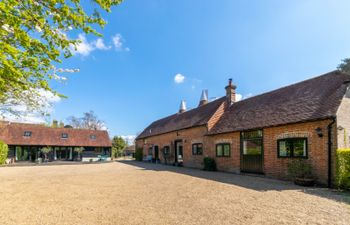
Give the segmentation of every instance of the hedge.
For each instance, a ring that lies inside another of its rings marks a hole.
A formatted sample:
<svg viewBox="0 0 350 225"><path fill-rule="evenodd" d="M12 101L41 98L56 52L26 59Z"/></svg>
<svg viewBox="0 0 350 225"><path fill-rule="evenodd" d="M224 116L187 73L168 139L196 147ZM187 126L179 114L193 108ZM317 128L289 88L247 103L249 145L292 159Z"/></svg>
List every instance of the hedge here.
<svg viewBox="0 0 350 225"><path fill-rule="evenodd" d="M0 165L4 164L7 158L8 154L8 145L2 141L0 141Z"/></svg>
<svg viewBox="0 0 350 225"><path fill-rule="evenodd" d="M217 170L216 165L215 159L214 159L210 157L205 157L203 160L204 166L203 170L210 171L215 171Z"/></svg>
<svg viewBox="0 0 350 225"><path fill-rule="evenodd" d="M143 149L141 148L137 148L135 152L135 160L140 161L144 160L143 159Z"/></svg>
<svg viewBox="0 0 350 225"><path fill-rule="evenodd" d="M336 166L337 164L337 174L336 178L337 186L340 188L349 189L350 191L350 149L340 149L336 152L337 158L336 156L337 160Z"/></svg>

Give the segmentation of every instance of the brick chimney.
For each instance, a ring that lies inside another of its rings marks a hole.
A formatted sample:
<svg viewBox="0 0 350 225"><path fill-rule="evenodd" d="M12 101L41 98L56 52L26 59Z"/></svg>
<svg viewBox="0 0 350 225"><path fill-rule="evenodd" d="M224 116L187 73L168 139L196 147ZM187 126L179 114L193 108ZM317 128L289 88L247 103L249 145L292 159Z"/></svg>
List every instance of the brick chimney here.
<svg viewBox="0 0 350 225"><path fill-rule="evenodd" d="M183 99L180 104L179 114L180 113L182 113L186 111L186 103Z"/></svg>
<svg viewBox="0 0 350 225"><path fill-rule="evenodd" d="M203 90L201 96L200 101L198 107L199 107L208 103L208 90Z"/></svg>
<svg viewBox="0 0 350 225"><path fill-rule="evenodd" d="M229 106L233 104L236 100L236 87L233 83L232 85L232 78L230 78L229 81L228 86L225 87L226 91L226 95L227 101Z"/></svg>

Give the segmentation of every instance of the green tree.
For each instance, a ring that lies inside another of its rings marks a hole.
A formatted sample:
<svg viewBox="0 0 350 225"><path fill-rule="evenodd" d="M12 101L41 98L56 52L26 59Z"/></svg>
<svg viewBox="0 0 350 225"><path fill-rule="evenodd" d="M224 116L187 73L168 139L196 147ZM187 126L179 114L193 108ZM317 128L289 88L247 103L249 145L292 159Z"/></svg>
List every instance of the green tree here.
<svg viewBox="0 0 350 225"><path fill-rule="evenodd" d="M72 49L76 48L79 43L79 39L72 38L70 34L77 31L82 32L87 34L91 33L95 35L101 36L96 29L105 27L106 21L100 16L100 11L111 12L111 7L120 4L122 0L94 0L86 2L95 9L92 13L87 13L79 0L1 0L0 5L0 100L2 113L7 112L16 113L10 106L23 104L27 106L28 110L37 110L42 106L41 101L41 95L42 91L48 91L56 95L63 96L55 91L50 87L50 80L59 80L63 78L56 73L61 71L55 68L55 64L61 63L62 59L72 56Z"/></svg>
<svg viewBox="0 0 350 225"><path fill-rule="evenodd" d="M48 156L47 156L51 151L52 153L53 148L48 146L47 147L43 147L41 150L41 151L44 155L45 159L44 160L45 162L48 161Z"/></svg>
<svg viewBox="0 0 350 225"><path fill-rule="evenodd" d="M127 142L121 137L117 136L114 136L112 140L112 154L114 157L118 157L122 155L123 151L127 146Z"/></svg>
<svg viewBox="0 0 350 225"><path fill-rule="evenodd" d="M74 149L75 153L76 151L78 155L77 160L81 160L81 155L84 150L85 150L84 147L75 147Z"/></svg>
<svg viewBox="0 0 350 225"><path fill-rule="evenodd" d="M4 164L7 158L8 154L8 145L2 141L0 141L0 165Z"/></svg>
<svg viewBox="0 0 350 225"><path fill-rule="evenodd" d="M341 64L339 64L337 68L341 71L345 73L346 73L350 74L350 58L347 58L343 59Z"/></svg>
<svg viewBox="0 0 350 225"><path fill-rule="evenodd" d="M105 125L103 121L99 119L98 118L94 111L90 110L89 112L85 112L83 116L84 117L79 117L71 116L67 118L67 122L74 128L82 129L101 130L105 129Z"/></svg>

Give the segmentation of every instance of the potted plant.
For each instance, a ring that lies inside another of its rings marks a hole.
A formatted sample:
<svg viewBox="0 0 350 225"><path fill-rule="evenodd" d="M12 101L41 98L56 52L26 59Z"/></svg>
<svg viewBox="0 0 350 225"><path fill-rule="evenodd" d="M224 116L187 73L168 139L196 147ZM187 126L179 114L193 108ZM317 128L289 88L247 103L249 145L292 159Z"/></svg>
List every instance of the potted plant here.
<svg viewBox="0 0 350 225"><path fill-rule="evenodd" d="M45 158L44 159L45 162L48 162L48 156L47 158L48 152L49 154L52 150L52 148L47 146L48 147L43 147L41 150L41 151L44 155Z"/></svg>
<svg viewBox="0 0 350 225"><path fill-rule="evenodd" d="M298 159L294 160L291 160L288 164L288 170L289 176L293 178L294 179L294 183L301 186L313 186L315 182L315 180L312 174L312 167L310 163L308 163L308 161L304 159Z"/></svg>

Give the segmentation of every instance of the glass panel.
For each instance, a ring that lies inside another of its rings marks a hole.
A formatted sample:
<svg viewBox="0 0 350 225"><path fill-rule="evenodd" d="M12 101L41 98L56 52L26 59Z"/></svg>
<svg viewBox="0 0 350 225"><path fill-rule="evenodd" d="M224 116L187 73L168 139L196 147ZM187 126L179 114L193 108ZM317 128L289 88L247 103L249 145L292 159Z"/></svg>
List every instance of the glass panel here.
<svg viewBox="0 0 350 225"><path fill-rule="evenodd" d="M224 156L230 156L230 145L229 144L225 144L224 147Z"/></svg>
<svg viewBox="0 0 350 225"><path fill-rule="evenodd" d="M246 155L261 155L262 153L262 139L258 139L254 140L255 139L251 140L244 140L243 143L243 154Z"/></svg>
<svg viewBox="0 0 350 225"><path fill-rule="evenodd" d="M279 156L284 157L290 156L291 151L290 144L290 143L284 140L283 141L279 141L279 147L278 152L279 150Z"/></svg>
<svg viewBox="0 0 350 225"><path fill-rule="evenodd" d="M194 144L192 146L192 154L194 155L198 154L197 150L197 146L198 145Z"/></svg>
<svg viewBox="0 0 350 225"><path fill-rule="evenodd" d="M223 152L222 145L217 145L216 148L216 155L218 156L222 156L223 154Z"/></svg>
<svg viewBox="0 0 350 225"><path fill-rule="evenodd" d="M203 153L203 149L202 144L198 144L197 149L197 154L202 155Z"/></svg>
<svg viewBox="0 0 350 225"><path fill-rule="evenodd" d="M253 130L255 131L242 132L242 135L243 139L248 139L261 138L262 136L262 130Z"/></svg>
<svg viewBox="0 0 350 225"><path fill-rule="evenodd" d="M306 140L304 139L296 139L294 140L293 141L293 155L296 157L306 157Z"/></svg>
<svg viewBox="0 0 350 225"><path fill-rule="evenodd" d="M169 146L165 146L164 149L164 153L165 155L169 155L170 153L170 147Z"/></svg>

